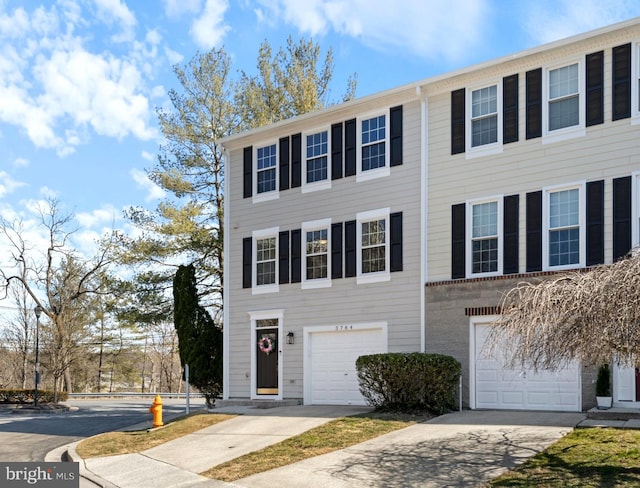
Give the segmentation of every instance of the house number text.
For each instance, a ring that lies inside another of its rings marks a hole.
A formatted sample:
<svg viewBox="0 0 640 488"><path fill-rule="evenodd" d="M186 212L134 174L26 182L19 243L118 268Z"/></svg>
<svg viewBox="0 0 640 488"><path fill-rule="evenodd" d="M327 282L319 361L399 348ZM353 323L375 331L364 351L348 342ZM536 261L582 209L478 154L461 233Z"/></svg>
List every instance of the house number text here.
<svg viewBox="0 0 640 488"><path fill-rule="evenodd" d="M335 327L337 331L342 331L351 330L353 329L353 325L340 325Z"/></svg>

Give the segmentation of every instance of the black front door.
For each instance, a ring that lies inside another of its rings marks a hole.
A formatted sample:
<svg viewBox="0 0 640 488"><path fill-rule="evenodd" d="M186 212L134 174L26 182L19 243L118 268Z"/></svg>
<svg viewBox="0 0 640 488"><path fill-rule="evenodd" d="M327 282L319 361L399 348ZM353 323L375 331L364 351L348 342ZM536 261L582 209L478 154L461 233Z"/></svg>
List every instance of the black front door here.
<svg viewBox="0 0 640 488"><path fill-rule="evenodd" d="M256 364L257 369L256 373L257 383L256 381L257 388L256 393L259 395L278 395L278 345L277 341L278 333L278 328L270 328L268 329L258 329L256 334L258 339L256 346L257 349L256 354L257 359Z"/></svg>

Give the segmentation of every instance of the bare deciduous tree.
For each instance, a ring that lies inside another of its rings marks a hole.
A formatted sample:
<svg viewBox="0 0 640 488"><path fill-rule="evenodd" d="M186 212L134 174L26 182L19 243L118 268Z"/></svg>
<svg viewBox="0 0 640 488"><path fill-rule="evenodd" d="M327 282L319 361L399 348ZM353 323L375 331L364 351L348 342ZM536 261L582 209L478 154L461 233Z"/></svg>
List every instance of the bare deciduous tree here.
<svg viewBox="0 0 640 488"><path fill-rule="evenodd" d="M578 360L585 365L597 365L615 360L620 364L634 367L640 355L640 253L634 252L628 257L610 265L601 265L588 270L563 273L544 280L536 284L523 282L508 292L503 298L501 306L502 315L496 322L488 339L489 350L501 349L511 366L518 365L531 368L556 370L565 366L571 361Z"/></svg>

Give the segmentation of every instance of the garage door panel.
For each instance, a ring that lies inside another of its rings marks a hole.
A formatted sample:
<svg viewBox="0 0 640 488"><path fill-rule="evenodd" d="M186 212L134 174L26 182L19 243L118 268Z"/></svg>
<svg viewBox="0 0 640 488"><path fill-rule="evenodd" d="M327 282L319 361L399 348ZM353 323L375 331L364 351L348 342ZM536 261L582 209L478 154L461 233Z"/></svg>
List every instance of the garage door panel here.
<svg viewBox="0 0 640 488"><path fill-rule="evenodd" d="M382 329L363 329L365 330L318 332L309 334L311 352L310 356L311 388L311 404L324 404L343 405L348 404L365 405L365 401L359 391L359 386L355 364L358 357L364 355L384 352L383 348L384 340Z"/></svg>
<svg viewBox="0 0 640 488"><path fill-rule="evenodd" d="M486 359L486 353L483 349L485 340L489 332L489 325L476 325L473 332L475 340L475 408L514 409L581 411L579 369L575 363L564 369L557 372L510 369L504 366L501 358ZM495 376L496 381L488 381Z"/></svg>

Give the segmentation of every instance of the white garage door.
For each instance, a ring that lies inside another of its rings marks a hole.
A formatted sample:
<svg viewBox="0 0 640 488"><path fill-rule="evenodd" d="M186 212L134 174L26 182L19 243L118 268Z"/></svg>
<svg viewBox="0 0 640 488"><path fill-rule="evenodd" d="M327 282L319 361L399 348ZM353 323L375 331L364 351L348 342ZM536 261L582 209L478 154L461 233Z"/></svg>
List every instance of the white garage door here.
<svg viewBox="0 0 640 488"><path fill-rule="evenodd" d="M355 405L365 405L365 401L359 391L355 362L359 356L384 352L384 338L382 329L366 329L362 330L350 330L326 332L315 332L310 334L310 362L311 404Z"/></svg>
<svg viewBox="0 0 640 488"><path fill-rule="evenodd" d="M489 326L476 324L473 330L475 346L475 408L500 409L515 409L561 411L581 411L581 403L579 369L576 363L566 369L555 372L540 372L516 370L511 370L503 367L501 360L493 357L488 357L483 347L489 331Z"/></svg>

